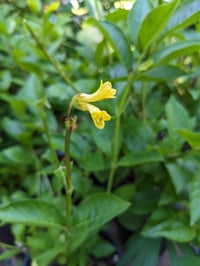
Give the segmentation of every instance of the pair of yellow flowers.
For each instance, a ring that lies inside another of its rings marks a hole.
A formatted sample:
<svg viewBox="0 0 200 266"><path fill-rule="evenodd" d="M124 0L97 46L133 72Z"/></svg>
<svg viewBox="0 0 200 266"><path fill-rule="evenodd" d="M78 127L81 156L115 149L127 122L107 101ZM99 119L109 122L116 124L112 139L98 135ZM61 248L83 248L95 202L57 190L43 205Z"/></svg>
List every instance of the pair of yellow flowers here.
<svg viewBox="0 0 200 266"><path fill-rule="evenodd" d="M85 111L89 111L90 114L96 127L100 129L103 129L105 125L105 121L109 121L112 117L105 111L100 109L91 103L103 100L105 99L114 98L116 97L116 89L112 89L112 84L108 81L104 83L101 80L100 86L97 91L91 94L81 93L78 94L73 97L71 102L70 104L71 108L72 106L80 110Z"/></svg>

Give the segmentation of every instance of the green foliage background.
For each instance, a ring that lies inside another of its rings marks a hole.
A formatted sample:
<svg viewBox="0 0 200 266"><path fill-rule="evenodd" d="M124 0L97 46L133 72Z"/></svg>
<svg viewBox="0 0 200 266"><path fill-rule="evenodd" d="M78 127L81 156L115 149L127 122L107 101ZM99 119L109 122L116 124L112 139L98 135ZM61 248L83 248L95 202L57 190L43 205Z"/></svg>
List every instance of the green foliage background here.
<svg viewBox="0 0 200 266"><path fill-rule="evenodd" d="M4 1L0 3L0 109L1 117L0 128L1 132L0 143L0 195L1 199L0 218L3 224L11 223L16 245L0 244L6 251L0 256L1 260L22 252L21 245L26 246L31 258L32 264L44 266L55 260L61 265L88 265L92 257L100 259L111 255L116 252L116 245L100 236L99 231L111 232L115 223L120 233L128 232L129 237L122 241L123 253L116 265L155 266L163 250L168 250L170 265L200 265L197 253L200 243L200 170L199 165L200 133L199 82L200 44L200 29L199 25L200 5L199 0L173 1L168 2L144 0L129 1L132 6L130 10L124 8L124 1L101 1L89 0L80 2L76 9L69 1L60 1L60 5L56 7L56 1L20 1ZM78 92L92 93L99 87L100 80L110 81L117 90L117 99L99 103L99 106L112 114L112 120L108 122L103 130L98 130L93 124L88 113L74 110L72 114L77 116L77 127L72 134L71 147L73 194L72 227L69 231L65 223L65 198L63 177L65 173L64 150L65 127L64 120L71 98Z"/></svg>

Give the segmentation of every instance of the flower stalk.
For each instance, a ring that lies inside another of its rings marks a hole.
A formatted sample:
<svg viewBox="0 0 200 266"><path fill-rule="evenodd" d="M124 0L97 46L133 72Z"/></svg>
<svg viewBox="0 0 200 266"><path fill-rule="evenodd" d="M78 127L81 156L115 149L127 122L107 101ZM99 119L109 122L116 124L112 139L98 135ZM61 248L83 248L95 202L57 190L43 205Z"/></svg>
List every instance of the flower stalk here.
<svg viewBox="0 0 200 266"><path fill-rule="evenodd" d="M73 190L71 174L72 174L71 164L70 153L70 140L72 131L74 126L76 122L76 117L72 118L70 116L70 108L68 111L68 114L65 120L66 133L65 138L65 157L66 169L66 173L64 183L65 183L66 201L66 224L68 228L69 229L70 229L71 223L71 215L72 197Z"/></svg>

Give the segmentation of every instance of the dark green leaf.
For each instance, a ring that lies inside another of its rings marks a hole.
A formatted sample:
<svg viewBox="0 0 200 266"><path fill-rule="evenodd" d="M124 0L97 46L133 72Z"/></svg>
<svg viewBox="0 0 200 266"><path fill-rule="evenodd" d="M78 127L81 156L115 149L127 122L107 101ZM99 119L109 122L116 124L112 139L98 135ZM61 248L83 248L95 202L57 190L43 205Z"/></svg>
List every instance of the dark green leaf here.
<svg viewBox="0 0 200 266"><path fill-rule="evenodd" d="M187 266L196 265L194 266L200 265L200 257L198 256L192 255L194 256L184 256L180 258L181 266Z"/></svg>
<svg viewBox="0 0 200 266"><path fill-rule="evenodd" d="M78 206L77 211L75 214L72 231L74 235L75 234L85 233L96 229L100 227L109 221L113 218L118 215L124 211L129 207L130 203L129 203L114 195L105 193L99 193L90 196L87 198Z"/></svg>
<svg viewBox="0 0 200 266"><path fill-rule="evenodd" d="M150 219L143 229L143 234L147 237L154 237L152 238L159 237L164 237L175 241L182 242L186 242L190 241L195 237L196 233L195 228L188 225L188 221L186 221L186 217L181 214L173 215L172 217L172 214L168 213L168 218L167 215L167 210L164 210L164 214L166 217L163 216L163 220L160 221L155 219L154 217ZM156 216L160 218L161 220L161 216ZM155 212L159 212L159 209L158 211ZM155 215L154 213L153 216Z"/></svg>
<svg viewBox="0 0 200 266"><path fill-rule="evenodd" d="M165 63L170 61L181 56L187 55L199 50L200 48L200 44L198 40L189 40L185 41L179 42L166 46L152 55L152 59L155 65L156 64Z"/></svg>
<svg viewBox="0 0 200 266"><path fill-rule="evenodd" d="M0 153L2 157L3 159L4 157L4 163L8 164L12 164L11 163L15 165L17 164L26 165L33 165L36 159L35 155L32 150L27 149L21 146L16 145L3 150Z"/></svg>
<svg viewBox="0 0 200 266"><path fill-rule="evenodd" d="M160 162L164 160L164 159L161 154L157 151L144 151L140 152L130 153L121 158L119 162L118 163L119 166L133 166L147 163Z"/></svg>
<svg viewBox="0 0 200 266"><path fill-rule="evenodd" d="M30 140L32 133L30 130L28 130L24 123L21 122L17 120L13 120L8 118L9 117L5 117L2 122L2 125L5 131L8 135L22 143L26 144L30 143L31 140Z"/></svg>
<svg viewBox="0 0 200 266"><path fill-rule="evenodd" d="M164 66L165 65L161 66L154 67L151 69L143 73L139 78L141 80L149 80L160 81L164 81L173 80L181 76L187 75L185 74L187 73L177 67L168 65Z"/></svg>
<svg viewBox="0 0 200 266"><path fill-rule="evenodd" d="M65 222L64 218L62 214L53 204L45 202L45 201L38 200L34 200L26 199L28 200L18 201L14 202L8 205L1 208L0 209L0 220L5 223L17 223L35 226L42 227L48 227L52 226L57 227L64 227L64 222Z"/></svg>
<svg viewBox="0 0 200 266"><path fill-rule="evenodd" d="M116 266L125 266L129 265L132 266L137 265L144 266L148 265L149 266L153 266L157 265L158 260L161 241L160 239L151 239L138 235L134 235L129 239L124 253L119 262Z"/></svg>

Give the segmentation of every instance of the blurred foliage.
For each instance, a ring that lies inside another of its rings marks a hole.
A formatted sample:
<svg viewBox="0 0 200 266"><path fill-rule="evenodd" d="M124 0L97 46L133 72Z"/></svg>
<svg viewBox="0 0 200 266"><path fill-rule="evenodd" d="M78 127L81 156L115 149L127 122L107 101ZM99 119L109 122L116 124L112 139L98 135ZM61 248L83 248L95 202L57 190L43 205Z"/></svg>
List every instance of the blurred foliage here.
<svg viewBox="0 0 200 266"><path fill-rule="evenodd" d="M103 0L68 1L15 0L11 1L0 1L0 113L2 118L0 125L1 134L0 139L0 196L1 200L0 217L2 224L10 223L15 242L1 245L5 252L0 257L2 261L17 253L30 255L32 265L44 266L56 261L58 265L90 265L93 261L118 255L116 265L123 266L129 265L156 266L161 253L167 252L170 265L199 265L200 231L200 154L200 110L199 106L200 90L200 28L199 24L200 6L199 0L152 1L148 0L124 1ZM76 92L93 93L99 86L100 80L110 81L117 90L117 98L111 101L99 103L98 107L105 108L112 116L112 120L108 122L103 130L96 129L88 113L75 110L71 111L77 116L77 127L72 134L71 141L72 179L74 191L73 196L72 227L69 232L65 224L65 194L63 178L65 171L65 130L64 121L70 100Z"/></svg>

